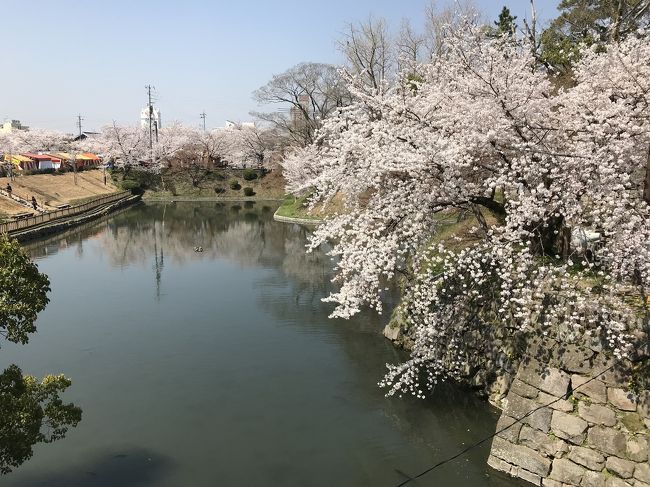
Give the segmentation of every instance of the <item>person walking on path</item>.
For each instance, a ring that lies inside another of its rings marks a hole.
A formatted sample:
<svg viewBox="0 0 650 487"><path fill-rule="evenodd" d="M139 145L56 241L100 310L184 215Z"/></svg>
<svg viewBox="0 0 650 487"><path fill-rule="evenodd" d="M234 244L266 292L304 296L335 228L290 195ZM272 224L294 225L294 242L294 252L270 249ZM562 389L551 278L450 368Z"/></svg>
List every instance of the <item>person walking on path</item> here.
<svg viewBox="0 0 650 487"><path fill-rule="evenodd" d="M10 184L8 183L7 182L6 191L7 192L9 197L12 198L12 188Z"/></svg>
<svg viewBox="0 0 650 487"><path fill-rule="evenodd" d="M35 196L32 196L31 202L34 210L36 211L38 208L37 202Z"/></svg>

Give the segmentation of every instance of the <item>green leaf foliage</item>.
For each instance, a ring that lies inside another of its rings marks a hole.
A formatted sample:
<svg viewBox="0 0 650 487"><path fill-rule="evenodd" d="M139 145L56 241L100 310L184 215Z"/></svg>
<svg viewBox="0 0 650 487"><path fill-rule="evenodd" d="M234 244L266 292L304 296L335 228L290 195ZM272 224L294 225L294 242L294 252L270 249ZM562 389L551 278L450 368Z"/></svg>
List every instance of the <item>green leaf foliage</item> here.
<svg viewBox="0 0 650 487"><path fill-rule="evenodd" d="M505 35L513 36L516 31L516 23L515 21L517 17L512 15L508 7L504 6L501 11L499 15L498 19L495 23L496 29L496 35L500 36Z"/></svg>
<svg viewBox="0 0 650 487"><path fill-rule="evenodd" d="M23 376L20 368L12 364L0 374L0 474L6 474L32 456L34 444L48 443L64 437L69 427L74 426L81 420L81 409L71 404L64 404L59 395L70 385L70 381L62 375L48 375L40 381L31 376ZM17 241L11 240L5 235L0 235L0 334L12 342L26 344L30 334L36 331L35 323L38 313L44 309L49 301L47 295L50 290L49 280L27 256Z"/></svg>
<svg viewBox="0 0 650 487"><path fill-rule="evenodd" d="M16 343L26 344L30 334L36 331L35 322L38 313L44 309L49 301L47 294L50 290L48 277L44 274L39 272L38 268L24 252L18 242L10 239L5 235L0 235L0 334L10 341Z"/></svg>
<svg viewBox="0 0 650 487"><path fill-rule="evenodd" d="M20 368L11 364L0 376L0 449L0 474L7 474L33 456L33 446L38 443L49 443L64 437L69 427L75 427L81 419L82 410L72 404L64 404L59 395L72 383L62 375L48 375L40 382L31 376L23 376Z"/></svg>
<svg viewBox="0 0 650 487"><path fill-rule="evenodd" d="M650 23L650 10L647 5L647 0L562 0L558 7L560 14L541 35L542 51L542 61L560 72L567 72L578 58L580 44L590 46L595 44L604 46L608 41L618 41L635 32L640 28L646 28Z"/></svg>

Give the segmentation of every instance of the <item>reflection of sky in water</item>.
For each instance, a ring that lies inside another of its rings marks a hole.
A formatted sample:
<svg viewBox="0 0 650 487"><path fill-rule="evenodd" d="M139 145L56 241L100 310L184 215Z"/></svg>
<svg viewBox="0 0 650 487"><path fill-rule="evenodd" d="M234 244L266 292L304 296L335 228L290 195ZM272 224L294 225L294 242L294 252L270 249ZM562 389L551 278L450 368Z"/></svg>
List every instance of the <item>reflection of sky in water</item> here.
<svg viewBox="0 0 650 487"><path fill-rule="evenodd" d="M400 471L413 474L494 430L496 414L467 392L445 387L430 401L386 399L376 385L384 371L384 364L404 358L380 334L385 319L369 313L349 321L326 319L333 306L320 301L329 290L330 259L319 252L305 253L306 228L272 222L272 209L208 203L185 203L162 205L142 205L95 224L29 246L52 281L52 301L38 321L39 331L26 347L4 346L0 366L15 361L29 373L63 372L74 380L66 397L84 408L84 420L63 442L37 447L34 458L5 479L7 485L246 485L321 486L394 485L403 479ZM517 485L490 472L485 465L487 446L419 481L417 485L505 486ZM194 246L203 246L204 253L194 253Z"/></svg>

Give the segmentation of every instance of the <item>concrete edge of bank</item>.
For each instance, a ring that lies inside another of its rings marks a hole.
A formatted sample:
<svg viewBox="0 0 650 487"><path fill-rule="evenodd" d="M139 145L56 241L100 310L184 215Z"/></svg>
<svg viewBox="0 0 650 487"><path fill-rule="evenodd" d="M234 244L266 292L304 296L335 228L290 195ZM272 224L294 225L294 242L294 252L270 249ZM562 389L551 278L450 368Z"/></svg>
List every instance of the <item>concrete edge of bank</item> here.
<svg viewBox="0 0 650 487"><path fill-rule="evenodd" d="M306 225L316 225L323 224L324 220L317 219L313 219L299 218L283 216L278 214L279 210L274 213L273 218L276 221L286 223L292 223Z"/></svg>
<svg viewBox="0 0 650 487"><path fill-rule="evenodd" d="M267 197L263 198L249 197L251 198L243 197L238 198L224 197L190 197L186 196L168 197L147 196L146 193L143 197L143 202L166 202L170 203L179 202L249 202L262 202L266 201L273 202L280 202L285 200L282 198L275 198Z"/></svg>

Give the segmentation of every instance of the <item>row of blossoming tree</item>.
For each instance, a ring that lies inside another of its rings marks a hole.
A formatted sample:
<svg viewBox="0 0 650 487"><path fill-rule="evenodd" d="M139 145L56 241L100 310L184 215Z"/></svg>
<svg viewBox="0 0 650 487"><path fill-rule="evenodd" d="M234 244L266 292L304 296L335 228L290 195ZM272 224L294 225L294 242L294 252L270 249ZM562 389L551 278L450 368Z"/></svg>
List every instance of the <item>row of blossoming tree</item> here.
<svg viewBox="0 0 650 487"><path fill-rule="evenodd" d="M640 318L648 323L650 278L650 38L641 31L627 37L623 42L584 49L573 70L572 87L558 88L536 55L536 47L526 40L507 36L496 37L471 21L446 31L440 51L426 63L410 63L394 84L369 88L362 75L346 77L353 102L325 119L312 144L285 159L284 171L293 192L310 191L312 204L329 202L335 195L344 196L348 211L330 217L312 236L311 247L330 241L340 289L326 299L336 304L332 316L349 318L367 305L381 312L386 282L398 275L405 276L402 309L413 345L409 361L390 366L383 382L389 394L413 393L421 398L440 379L459 377L477 366L479 357L466 346L469 336L499 335L525 341L532 336L550 336L565 343L599 339L619 358L633 355L633 330ZM435 239L448 219L463 213L472 216L471 240ZM598 243L586 250L575 235L586 232L600 236Z"/></svg>
<svg viewBox="0 0 650 487"><path fill-rule="evenodd" d="M0 154L16 154L30 152L64 151L69 153L92 152L100 154L120 167L129 168L134 167L159 172L167 167L172 159L179 157L182 163L189 165L202 164L215 164L236 167L251 167L262 166L268 158L272 141L270 135L265 130L255 127L236 125L232 127L205 131L178 124L173 124L160 130L155 136L150 138L149 129L136 126L121 126L114 123L103 128L100 133L79 140L59 132L39 129L24 131L16 131L0 135Z"/></svg>

